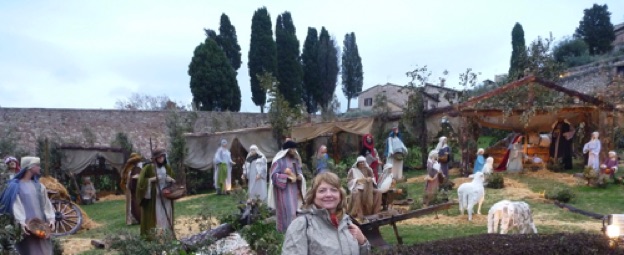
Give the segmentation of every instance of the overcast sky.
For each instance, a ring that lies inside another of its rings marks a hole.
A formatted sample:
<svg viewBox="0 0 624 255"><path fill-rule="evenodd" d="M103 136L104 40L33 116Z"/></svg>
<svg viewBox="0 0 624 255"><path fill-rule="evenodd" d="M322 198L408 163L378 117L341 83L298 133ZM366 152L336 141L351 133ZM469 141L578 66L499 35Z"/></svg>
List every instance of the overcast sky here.
<svg viewBox="0 0 624 255"><path fill-rule="evenodd" d="M116 100L128 98L133 92L155 96L166 95L175 101L187 104L192 100L187 71L194 48L205 39L204 28L218 30L220 15L226 13L235 27L242 50L242 66L238 71L238 81L242 94L242 112L259 112L251 100L247 61L252 14L258 8L265 5L270 12L274 29L276 16L285 11L290 11L296 27L298 38L302 46L308 27L326 27L341 47L345 33L355 32L364 70L364 89L388 82L403 85L410 81L404 74L417 66L428 65L433 72L432 78L439 77L446 68L449 72L447 85L457 85L459 73L470 67L481 74L478 80L493 79L494 75L508 72L511 47L511 28L519 21L524 28L527 45L539 36L547 37L551 31L556 39L572 35L583 15L583 9L592 7L593 1L494 1L327 1L323 0L309 1L155 1L98 1L4 1L0 6L0 107L84 108L107 109L114 108ZM615 25L624 22L624 0L612 0L598 3L607 3L612 14L611 20ZM336 91L344 111L346 104L339 80Z"/></svg>

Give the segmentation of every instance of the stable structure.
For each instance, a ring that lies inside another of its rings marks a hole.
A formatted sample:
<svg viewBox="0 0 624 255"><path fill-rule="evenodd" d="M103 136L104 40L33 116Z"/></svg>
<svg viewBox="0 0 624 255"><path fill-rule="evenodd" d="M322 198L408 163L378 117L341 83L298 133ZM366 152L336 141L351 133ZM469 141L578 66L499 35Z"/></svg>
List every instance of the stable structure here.
<svg viewBox="0 0 624 255"><path fill-rule="evenodd" d="M478 140L480 126L506 130L525 135L525 153L530 155L537 154L541 156L548 153L548 148L540 147L539 134L550 134L554 123L560 118L564 118L577 128L577 137L584 137L583 143L589 139L589 133L599 130L603 149L600 156L606 157L606 152L614 148L613 138L615 125L620 121L622 112L612 104L595 97L562 87L553 82L534 76L529 76L505 85L456 105L429 111L427 117L427 130L430 137L441 130L441 122L449 123L458 134L456 138L462 148L462 169L468 169L468 163L472 155L476 152L476 148L469 148L470 141ZM501 152L494 149L489 151L495 159L495 166L500 162Z"/></svg>

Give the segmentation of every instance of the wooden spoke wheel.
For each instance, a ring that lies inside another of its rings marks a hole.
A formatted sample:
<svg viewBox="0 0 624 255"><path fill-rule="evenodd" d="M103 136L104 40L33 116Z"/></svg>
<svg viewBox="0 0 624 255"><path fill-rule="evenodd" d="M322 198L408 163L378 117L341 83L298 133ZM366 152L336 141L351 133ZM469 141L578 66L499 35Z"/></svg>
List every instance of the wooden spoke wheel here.
<svg viewBox="0 0 624 255"><path fill-rule="evenodd" d="M82 222L82 216L81 211L78 206L66 200L58 200L55 199L51 200L53 207L55 211L55 229L52 234L54 236L63 236L70 235L76 233L80 229Z"/></svg>

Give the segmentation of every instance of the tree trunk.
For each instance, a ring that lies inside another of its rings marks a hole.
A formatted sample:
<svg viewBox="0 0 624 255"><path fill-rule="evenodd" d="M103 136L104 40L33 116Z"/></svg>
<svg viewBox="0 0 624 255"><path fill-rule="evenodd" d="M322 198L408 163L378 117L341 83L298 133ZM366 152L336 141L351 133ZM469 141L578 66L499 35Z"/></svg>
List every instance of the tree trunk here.
<svg viewBox="0 0 624 255"><path fill-rule="evenodd" d="M261 105L260 107L261 113L264 113L264 105Z"/></svg>
<svg viewBox="0 0 624 255"><path fill-rule="evenodd" d="M347 101L348 99L347 104L347 113L350 109L351 98L349 97L347 97Z"/></svg>

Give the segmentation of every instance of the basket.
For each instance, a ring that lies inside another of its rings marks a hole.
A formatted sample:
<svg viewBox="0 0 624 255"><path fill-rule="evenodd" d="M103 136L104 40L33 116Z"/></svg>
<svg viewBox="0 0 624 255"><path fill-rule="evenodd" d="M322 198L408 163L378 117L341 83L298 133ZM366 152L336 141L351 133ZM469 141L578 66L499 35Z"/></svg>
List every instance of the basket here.
<svg viewBox="0 0 624 255"><path fill-rule="evenodd" d="M30 233L34 236L41 239L47 239L45 238L51 234L51 232L52 232L48 223L38 218L34 218L29 220L26 222Z"/></svg>
<svg viewBox="0 0 624 255"><path fill-rule="evenodd" d="M401 152L395 152L393 155L394 159L399 160L403 160L404 158L404 154Z"/></svg>
<svg viewBox="0 0 624 255"><path fill-rule="evenodd" d="M162 188L162 193L165 198L172 200L176 200L181 198L185 196L186 194L186 187L182 185L173 184L163 189Z"/></svg>

